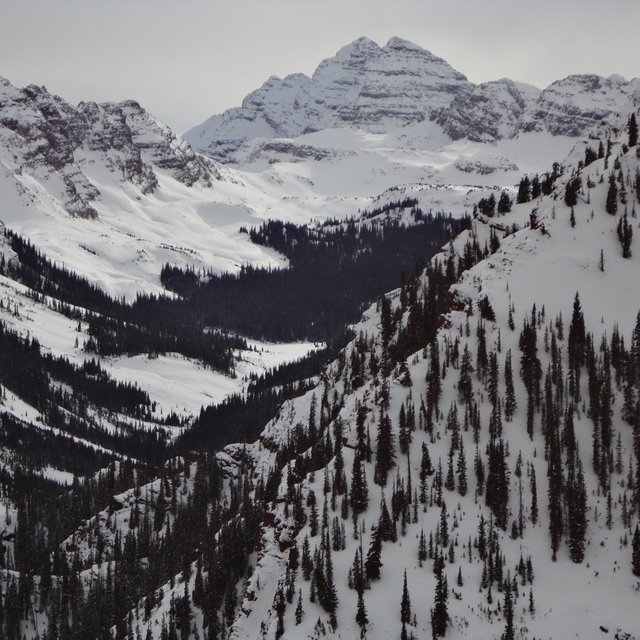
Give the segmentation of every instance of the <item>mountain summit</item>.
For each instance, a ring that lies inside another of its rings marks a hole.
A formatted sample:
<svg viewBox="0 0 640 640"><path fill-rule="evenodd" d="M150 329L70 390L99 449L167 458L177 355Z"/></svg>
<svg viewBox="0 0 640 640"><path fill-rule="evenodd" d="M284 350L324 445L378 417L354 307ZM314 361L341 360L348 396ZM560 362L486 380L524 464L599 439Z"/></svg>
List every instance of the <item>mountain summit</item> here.
<svg viewBox="0 0 640 640"><path fill-rule="evenodd" d="M519 132L548 131L554 135L578 136L620 107L637 88L637 81L626 82L620 77L604 78L594 75L573 75L553 83L543 91L532 86L505 79L475 85L441 58L415 44L394 36L382 47L370 39L362 37L340 49L336 55L321 62L311 78L303 74L292 74L283 79L273 76L244 99L242 106L212 117L187 132L184 137L198 151L223 162L239 161L235 154L243 143L256 138L294 138L316 131L337 127L355 127L373 133L388 133L402 127L434 119L452 141L464 138L477 142L488 142L516 136Z"/></svg>
<svg viewBox="0 0 640 640"><path fill-rule="evenodd" d="M197 153L133 101L72 106L35 84L19 90L0 78L0 638L4 640L316 640L605 638L640 640L637 611L640 575L640 294L637 208L640 204L640 96L636 81L576 74L540 90L505 78L475 86L445 62L413 44L393 37L384 47L362 37L322 63L313 75L271 79L237 108L210 120L196 145L237 165L225 167Z"/></svg>
<svg viewBox="0 0 640 640"><path fill-rule="evenodd" d="M428 117L433 113L448 106L457 95L471 92L474 85L445 61L419 46L396 37L392 38L382 47L364 36L340 49L335 56L322 61L311 78L303 74L294 74L281 79L274 76L244 99L242 106L212 117L203 124L188 131L184 136L195 148L212 157L228 162L235 150L246 140L257 137L275 138L290 138L314 131L339 126L355 126L378 134Z"/></svg>

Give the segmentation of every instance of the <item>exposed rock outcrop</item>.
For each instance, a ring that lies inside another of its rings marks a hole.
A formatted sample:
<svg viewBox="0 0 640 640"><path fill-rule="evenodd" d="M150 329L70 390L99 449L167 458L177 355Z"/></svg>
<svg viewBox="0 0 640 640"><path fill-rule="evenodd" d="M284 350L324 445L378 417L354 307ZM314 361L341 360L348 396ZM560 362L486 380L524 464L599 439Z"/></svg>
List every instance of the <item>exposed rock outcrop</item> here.
<svg viewBox="0 0 640 640"><path fill-rule="evenodd" d="M273 76L259 89L248 95L240 108L230 109L186 133L184 137L198 150L218 160L231 161L233 154L244 141L255 138L292 138L310 132L338 126L355 126L373 132L379 133L426 118L448 106L457 95L471 92L474 85L441 58L418 46L400 38L391 38L383 48L367 38L361 38L339 50L336 55L323 61L310 78L302 74L294 74L281 79Z"/></svg>
<svg viewBox="0 0 640 640"><path fill-rule="evenodd" d="M339 50L336 55L323 61L310 78L302 74L294 74L282 79L273 76L261 87L247 96L240 107L215 115L186 133L185 137L198 151L223 162L239 162L244 155L235 153L249 140L279 138L296 138L304 134L335 127L353 126L374 133L387 133L406 125L429 119L435 120L451 140L468 139L475 142L488 142L516 137L520 132L547 131L557 136L579 136L626 103L637 88L637 81L627 82L621 77L604 78L594 75L573 75L553 83L543 91L532 86L505 79L475 85L445 61L419 46L399 38L392 38L382 47L367 38L361 38ZM269 151L261 148L261 157Z"/></svg>
<svg viewBox="0 0 640 640"><path fill-rule="evenodd" d="M43 87L31 85L23 89L16 88L6 79L0 77L0 153L5 162L13 168L21 179L25 176L38 184L71 215L88 218L96 217L97 213L92 204L100 196L100 192L87 175L89 167L97 163L122 176L122 180L136 186L144 194L153 193L158 184L158 171L165 171L175 179L189 186L198 182L208 187L220 176L215 163L196 154L189 145L149 114L135 101L99 104L88 102L74 107L59 97L51 94Z"/></svg>

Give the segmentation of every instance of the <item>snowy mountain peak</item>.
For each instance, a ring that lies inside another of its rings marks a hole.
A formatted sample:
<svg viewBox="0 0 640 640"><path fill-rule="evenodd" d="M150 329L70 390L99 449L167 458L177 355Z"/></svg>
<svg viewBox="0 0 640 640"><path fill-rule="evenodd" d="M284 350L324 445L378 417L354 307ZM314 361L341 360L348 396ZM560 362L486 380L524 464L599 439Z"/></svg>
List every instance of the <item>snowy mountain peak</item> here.
<svg viewBox="0 0 640 640"><path fill-rule="evenodd" d="M394 36L383 46L363 36L343 47L333 56L322 61L311 78L298 73L282 80L273 77L244 100L241 108L230 109L223 114L214 116L184 135L196 150L222 162L242 162L245 154L237 152L244 143L263 138L295 138L308 133L339 127L353 127L372 133L391 133L403 127L435 119L450 140L468 139L475 142L488 142L516 137L520 132L547 131L554 135L577 137L626 103L638 84L616 75L606 78L591 74L573 75L553 83L544 92L532 86L506 79L475 85L441 58L413 43ZM437 136L439 132L431 131L429 135Z"/></svg>
<svg viewBox="0 0 640 640"><path fill-rule="evenodd" d="M282 80L273 76L262 87L245 98L241 108L231 109L190 130L184 136L195 148L216 159L228 161L242 143L253 138L290 138L314 131L335 127L354 126L377 134L421 120L440 109L446 108L458 93L470 90L474 85L442 59L413 43L394 37L383 47L368 38L360 38L340 49L336 55L321 62L310 79L297 73Z"/></svg>
<svg viewBox="0 0 640 640"><path fill-rule="evenodd" d="M162 262L226 270L239 269L243 260L263 261L263 251L237 248L248 245L247 237L237 235L237 228L251 217L249 206L228 204L229 192L241 188L238 181L213 161L194 152L190 145L133 100L111 103L81 102L77 107L33 84L20 90L4 78L0 83L0 199L3 203L2 223L45 249L48 256L89 277L114 295L134 296L139 289L160 291L159 274ZM221 220L230 218L229 211L238 211L231 228L232 239L220 230Z"/></svg>
<svg viewBox="0 0 640 640"><path fill-rule="evenodd" d="M20 90L4 80L0 93L0 145L3 149L3 156L24 169L36 181L42 185L51 179L54 172L60 188L50 190L48 185L44 187L70 215L84 217L94 217L98 214L91 203L101 195L87 174L96 159L92 154L101 153L100 162L140 189L141 193L152 193L157 185L156 169L165 169L177 180L189 185L198 182L209 185L218 175L214 165L197 157L187 144L149 114L135 101L129 100L118 103L82 103L76 108L57 96L52 95L43 87L32 85Z"/></svg>
<svg viewBox="0 0 640 640"><path fill-rule="evenodd" d="M387 42L386 47L391 49L404 49L411 50L424 51L424 49L418 45L412 42L396 36L392 36Z"/></svg>
<svg viewBox="0 0 640 640"><path fill-rule="evenodd" d="M563 79L557 80L547 87L526 115L523 124L524 130L548 130L554 135L578 136L610 115L619 111L630 99L634 88L628 83L621 83L618 79L612 80L593 74L573 74Z"/></svg>
<svg viewBox="0 0 640 640"><path fill-rule="evenodd" d="M378 55L381 50L381 48L375 41L363 36L340 48L334 57L336 59L342 59L369 53L369 54Z"/></svg>

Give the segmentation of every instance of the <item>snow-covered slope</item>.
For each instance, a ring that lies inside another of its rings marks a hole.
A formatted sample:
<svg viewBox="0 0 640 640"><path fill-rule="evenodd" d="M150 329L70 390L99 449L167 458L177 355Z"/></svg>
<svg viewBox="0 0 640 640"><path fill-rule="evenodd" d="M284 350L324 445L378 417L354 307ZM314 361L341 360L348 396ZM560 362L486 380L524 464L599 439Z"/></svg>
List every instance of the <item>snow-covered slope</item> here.
<svg viewBox="0 0 640 640"><path fill-rule="evenodd" d="M443 265L456 262L475 243L482 248L497 233L500 247L466 271L451 289L435 342L383 368L413 322L407 299L434 286L432 279L388 294L390 314L379 304L368 310L354 332L358 335L337 361L328 366L316 389L287 404L250 450L256 476L265 478L285 459L278 496L270 505L252 577L247 581L231 631L231 638L279 637L354 637L363 632L368 638L427 637L432 634L431 616L438 579L432 552L444 554L442 573L448 577L447 638L595 638L607 633L638 638L637 603L640 584L631 571L631 538L638 522L636 474L640 461L634 453L633 429L623 418L624 374L614 382L607 348L617 331L630 346L640 304L637 272L639 251L624 259L617 229L623 217L636 226L638 158L635 148L627 149L620 121L604 126L572 154L551 195L517 206L503 218L480 218L436 259ZM565 529L558 541L557 558L552 549L549 510L555 494L549 477L553 446L560 448L564 479L579 455L585 473L586 529L583 558L574 558L570 515L564 514ZM594 411L592 376L604 382L609 374L613 400L611 419L612 458L606 480L594 472L592 436L599 439L602 426ZM583 371L579 390L571 390L570 360L576 295L596 353L596 373ZM380 579L371 578L363 592L367 622L358 623L357 570L373 551L376 528L382 528L387 508L396 540L382 543ZM541 371L542 397L528 424L527 387L519 368L525 367L521 328L533 325ZM598 146L597 134L612 141L611 157L598 159L580 172L582 186L573 209L564 202L565 190L587 145ZM509 450L504 460L508 495L504 525L493 507L496 467L489 454L499 439ZM387 480L376 480L383 453L379 426L388 419L396 453ZM353 514L354 463L359 455L368 487L368 508ZM611 173L628 191L614 216L605 211ZM506 416L506 359L512 359L516 403L511 416ZM312 561L311 581L291 559L294 545L300 553L308 542ZM481 344L486 359L496 358L499 402L491 401L491 375L482 363ZM471 353L471 396L463 402L463 352ZM405 574L412 610L402 632L401 602ZM357 430L361 418L362 432L369 435L373 456L368 463ZM337 604L327 603L320 580L331 579ZM440 390L432 418L428 416L434 374ZM426 446L433 468L421 480ZM420 538L425 534L426 558L419 559ZM570 453L566 439L575 437L578 454ZM401 455L402 428L410 443ZM507 596L504 580L508 575L514 586ZM574 424L569 432L565 415L570 410ZM410 413L415 417L415 432L407 426ZM554 438L550 429L562 433L563 445ZM549 413L563 407L554 424Z"/></svg>
<svg viewBox="0 0 640 640"><path fill-rule="evenodd" d="M115 637L175 638L421 638L434 636L432 612L446 601L446 638L640 638L636 611L640 584L631 570L632 540L640 518L640 422L632 409L640 396L640 376L633 372L640 346L637 237L627 258L621 246L638 228L640 156L628 137L628 116L638 113L634 82L575 75L542 91L506 80L474 87L442 61L411 44L393 38L384 48L361 39L321 65L313 78L272 79L242 109L222 116L238 166L231 168L200 157L134 104L70 106L41 89L4 87L2 133L8 224L37 241L44 250L116 292L130 294L133 282L152 289L160 260L224 268L246 261L279 265L282 261L251 246L237 228L268 217L299 221L352 215L359 209L411 196L425 209L470 213L481 198L516 184L524 174L549 173L554 188L498 217L478 217L432 261L427 270L368 309L353 330L353 339L302 396L284 403L256 443L230 446L213 458L189 452L198 462L178 458L133 480L61 540L53 583L59 586L70 570L85 596L137 594L110 619ZM194 363L169 354L159 358L117 358L103 364L116 379L137 381L161 411L188 415L209 396L214 400L244 381L217 378ZM83 327L3 278L0 314L8 326L80 364ZM38 580L23 628L29 638L46 629L55 636L55 612ZM37 427L46 417L11 393L3 396L8 413ZM254 350L236 368L242 375L261 370ZM336 109L314 103L317 75ZM581 538L577 494L583 498L586 530ZM418 96L429 96L422 108L435 119L417 117ZM10 560L15 526L5 527ZM3 570L0 580L6 594L13 574ZM15 517L14 505L6 500L5 521ZM61 591L50 602L67 602ZM420 64L429 73L411 75ZM589 335L580 337L580 317ZM126 233L129 245L114 240Z"/></svg>
<svg viewBox="0 0 640 640"><path fill-rule="evenodd" d="M243 264L280 268L287 262L271 250L254 245L238 229L259 225L264 219L275 218L304 223L313 219L346 218L371 205L380 194L399 185L414 185L422 194L422 209L447 210L458 216L469 210L468 185L512 187L524 172L536 173L565 156L574 139L538 131L489 143L483 132L453 142L453 120L448 133L437 123L419 115L440 112L444 104L475 95L467 81L438 58L404 41L393 40L384 48L361 39L318 67L318 86L332 85L332 100L343 107L326 109L334 120L311 126L312 116L294 106L284 121L301 125L286 135L321 129L295 138L279 139L254 138L239 150L237 168L226 167L198 154L134 101L111 104L84 103L75 107L38 86L17 89L4 79L0 84L0 195L3 205L0 221L35 244L50 258L87 277L112 295L133 299L138 292L161 292L159 276L163 263L236 273ZM360 96L357 109L344 97L346 75L360 92L366 75L368 97ZM507 99L514 92L530 102L533 89L501 83L505 111L513 110ZM334 128L336 113L342 114L344 127ZM423 189L425 184L437 185L436 193ZM486 129L505 128L498 120ZM273 88L274 100L280 96L281 88ZM388 87L384 98L380 86ZM423 72L414 74L416 64Z"/></svg>
<svg viewBox="0 0 640 640"><path fill-rule="evenodd" d="M427 118L434 112L447 106L458 93L471 90L472 84L443 60L414 44L394 37L382 48L368 38L359 38L320 64L311 78L301 74L290 75L283 79L272 77L260 88L246 97L241 107L213 117L183 136L197 149L215 158L227 160L244 141L258 137L292 138L308 132L339 126L355 126L373 132L386 132L393 128Z"/></svg>
<svg viewBox="0 0 640 640"><path fill-rule="evenodd" d="M183 141L133 100L115 104L83 103L75 107L34 84L20 90L3 79L0 83L0 195L3 205L0 221L28 238L51 258L88 277L111 294L131 299L139 292L160 292L159 272L163 263L217 271L238 271L243 263L278 268L286 264L282 257L250 243L239 231L270 217L298 222L355 215L383 192L401 185L416 185L423 193L422 208L462 214L469 209L468 198L441 198L439 193L427 194L421 185L428 184L462 193L461 187L513 187L524 173L536 174L565 157L579 136L608 115L623 110L637 89L637 81L581 75L556 82L543 91L506 79L475 86L438 56L410 42L393 37L384 47L362 37L321 63L311 78L298 73L283 80L272 78L246 98L242 107L228 111L191 130ZM236 163L224 166L193 151Z"/></svg>
<svg viewBox="0 0 640 640"><path fill-rule="evenodd" d="M155 407L155 416L158 421L171 414L175 414L189 424L203 407L221 402L232 393L242 393L250 376L259 376L285 362L296 360L319 346L313 343L273 344L249 340L249 349L235 351L235 376L231 377L215 371L199 362L177 353L147 354L101 358L100 362L105 371L116 380L137 385L148 394ZM0 318L5 328L25 338L35 339L49 353L56 357L63 357L80 366L96 357L85 350L85 344L90 338L87 325L72 319L57 310L57 302L50 298L34 300L33 292L26 287L4 276L0 276ZM46 417L32 407L27 408L16 398L0 399L0 408L22 418L26 416L33 422L42 421L46 423Z"/></svg>
<svg viewBox="0 0 640 640"><path fill-rule="evenodd" d="M163 262L233 272L246 262L275 267L282 266L284 259L250 244L244 234L237 233L240 226L256 224L252 196L259 208L262 199L258 190L246 189L238 179L212 161L197 154L187 144L133 101L100 104L84 103L74 107L38 86L17 89L4 79L0 83L0 196L3 205L0 219L9 228L29 238L52 259L100 284L109 294L131 298L139 291L160 291L159 274Z"/></svg>
<svg viewBox="0 0 640 640"><path fill-rule="evenodd" d="M360 38L320 64L311 78L299 73L282 79L273 76L260 88L246 97L241 107L228 110L191 129L184 136L194 148L211 157L226 162L241 162L246 155L240 150L243 144L258 138L296 138L310 132L336 127L355 127L373 133L388 133L408 125L428 129L431 138L436 133L427 126L433 118L440 126L440 132L455 140L465 138L474 141L496 141L528 131L548 131L557 136L578 136L608 115L617 112L638 87L637 79L629 83L617 76L607 79L592 75L573 75L553 83L544 91L507 79L475 85L441 59L415 44L394 37L382 47L366 38ZM262 153L277 149L265 141Z"/></svg>

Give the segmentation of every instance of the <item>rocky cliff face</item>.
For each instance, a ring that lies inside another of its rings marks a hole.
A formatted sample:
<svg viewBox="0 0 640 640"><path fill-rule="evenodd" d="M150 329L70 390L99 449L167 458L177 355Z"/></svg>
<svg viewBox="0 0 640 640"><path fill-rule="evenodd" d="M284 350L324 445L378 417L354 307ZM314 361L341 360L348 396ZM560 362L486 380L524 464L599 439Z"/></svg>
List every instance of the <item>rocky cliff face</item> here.
<svg viewBox="0 0 640 640"><path fill-rule="evenodd" d="M631 96L640 86L637 79L627 82L618 77L606 78L595 75L572 75L553 83L543 91L539 98L527 112L522 125L523 130L548 130L554 135L578 136L613 113L620 111L620 107L628 102Z"/></svg>
<svg viewBox="0 0 640 640"><path fill-rule="evenodd" d="M477 142L488 142L498 139L514 137L520 129L523 116L541 94L539 90L528 85L517 86L512 80L503 79L496 81L484 83L477 86L470 92L466 92L457 96L447 109L443 109L438 115L438 121L449 136L454 140L465 138Z"/></svg>
<svg viewBox="0 0 640 640"><path fill-rule="evenodd" d="M97 217L96 209L91 205L101 194L87 174L94 165L104 166L127 182L133 184L144 194L152 193L158 185L158 172L165 172L175 179L190 186L197 182L209 186L219 175L214 163L196 155L189 145L156 120L135 101L99 104L88 102L74 107L59 97L52 95L43 87L32 85L23 89L15 88L7 79L0 79L0 156L8 171L14 171L26 192L39 187L56 200L70 215L88 218Z"/></svg>
<svg viewBox="0 0 640 640"><path fill-rule="evenodd" d="M367 38L361 38L339 50L336 55L323 61L310 78L302 74L290 75L283 79L272 77L259 89L246 97L242 106L213 117L183 136L197 149L216 159L227 161L244 141L258 137L292 138L310 132L337 126L353 126L379 133L426 118L449 105L458 94L471 92L473 86L464 75L453 69L447 62L416 45L399 38L392 38L383 48Z"/></svg>
<svg viewBox="0 0 640 640"><path fill-rule="evenodd" d="M515 137L519 132L546 131L557 135L577 137L627 103L640 84L615 77L608 79L593 75L573 75L555 82L543 91L531 86L505 79L474 85L445 61L419 46L398 38L392 38L383 48L367 38L360 38L321 63L311 78L299 73L282 79L273 76L259 89L247 96L240 107L215 116L186 133L185 137L196 149L213 158L226 162L237 161L236 152L245 142L258 138L294 138L306 133L336 127L352 126L376 133L385 133L425 119L435 119L452 141L466 138L475 142L486 142Z"/></svg>

